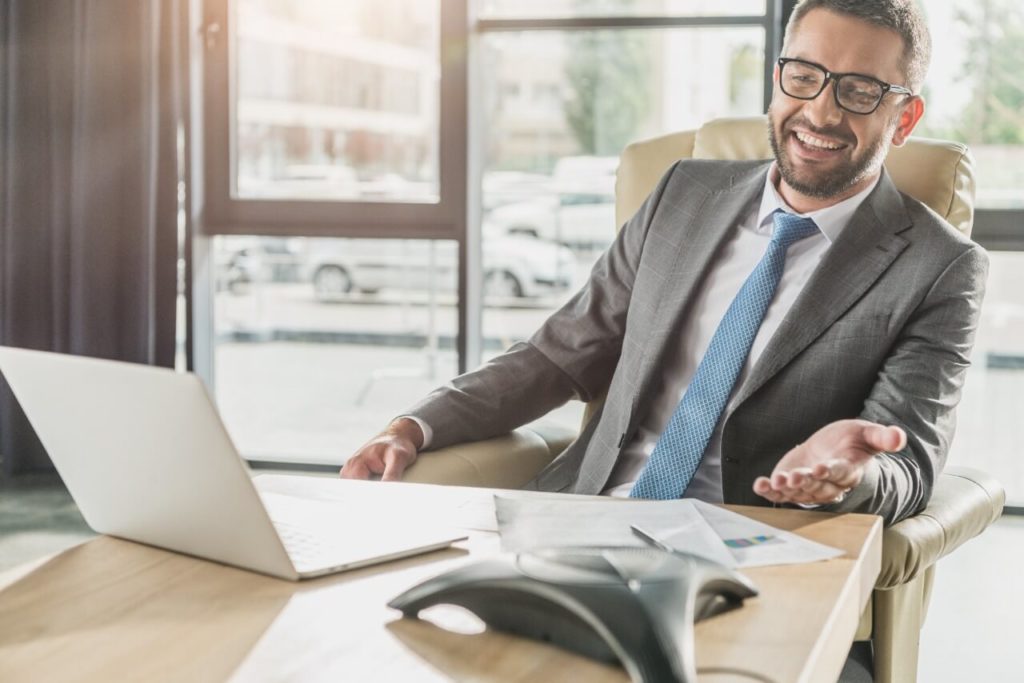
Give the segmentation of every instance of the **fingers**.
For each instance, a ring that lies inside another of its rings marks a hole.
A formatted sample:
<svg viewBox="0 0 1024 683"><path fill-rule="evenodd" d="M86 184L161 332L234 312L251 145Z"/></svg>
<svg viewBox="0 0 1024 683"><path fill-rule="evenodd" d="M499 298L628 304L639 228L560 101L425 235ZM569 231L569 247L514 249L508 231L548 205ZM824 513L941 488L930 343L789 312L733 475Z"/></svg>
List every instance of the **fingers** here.
<svg viewBox="0 0 1024 683"><path fill-rule="evenodd" d="M414 443L405 436L386 431L373 439L348 459L339 473L342 478L351 479L368 479L372 475L380 475L383 481L396 481L400 480L406 468L416 459L417 449Z"/></svg>
<svg viewBox="0 0 1024 683"><path fill-rule="evenodd" d="M372 474L379 474L383 472L385 468L384 463L380 456L374 451L364 448L358 452L346 461L340 473L340 477L348 479L369 479Z"/></svg>
<svg viewBox="0 0 1024 683"><path fill-rule="evenodd" d="M776 491L767 477L761 476L756 479L753 486L755 493L763 497L772 502L776 503L783 502L781 493Z"/></svg>
<svg viewBox="0 0 1024 683"><path fill-rule="evenodd" d="M848 491L829 483L821 483L815 490L811 491L795 488L775 488L767 477L760 477L755 481L754 488L755 493L774 503L828 504L835 502Z"/></svg>
<svg viewBox="0 0 1024 683"><path fill-rule="evenodd" d="M813 476L817 473L811 468L801 468L790 472L774 472L771 477L759 477L755 480L753 488L756 493L774 503L826 504L834 502L849 490L848 479L844 477L836 480Z"/></svg>
<svg viewBox="0 0 1024 683"><path fill-rule="evenodd" d="M383 468L382 481L399 481L407 465L410 460L406 452L393 448L386 450L383 457L384 470Z"/></svg>
<svg viewBox="0 0 1024 683"><path fill-rule="evenodd" d="M841 488L851 488L859 483L863 475L863 465L842 459L834 459L815 465L810 476L816 481L829 482Z"/></svg>
<svg viewBox="0 0 1024 683"><path fill-rule="evenodd" d="M787 483L789 487L800 490L808 494L812 494L820 490L827 476L815 476L815 469L809 468L798 468L789 473Z"/></svg>
<svg viewBox="0 0 1024 683"><path fill-rule="evenodd" d="M881 452L896 452L906 448L907 436L904 430L895 426L886 426L859 419L838 420L821 428L806 441L793 448L781 458L770 476L758 478L753 487L755 493L773 502L812 503L830 503L860 483L872 459Z"/></svg>

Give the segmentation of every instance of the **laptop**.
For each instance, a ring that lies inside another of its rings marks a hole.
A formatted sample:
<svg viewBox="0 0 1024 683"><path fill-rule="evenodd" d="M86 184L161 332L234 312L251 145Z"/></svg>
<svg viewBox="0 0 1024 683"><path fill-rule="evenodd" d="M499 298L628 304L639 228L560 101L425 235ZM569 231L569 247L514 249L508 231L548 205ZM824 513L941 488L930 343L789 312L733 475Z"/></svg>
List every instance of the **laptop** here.
<svg viewBox="0 0 1024 683"><path fill-rule="evenodd" d="M276 493L260 494L254 486L247 465L236 450L202 382L193 374L141 365L0 346L0 368L89 526L98 532L290 580L305 579L443 548L467 536L453 526L411 522L396 503L393 485L337 480L333 500L312 500ZM373 490L392 489L390 494L375 502Z"/></svg>

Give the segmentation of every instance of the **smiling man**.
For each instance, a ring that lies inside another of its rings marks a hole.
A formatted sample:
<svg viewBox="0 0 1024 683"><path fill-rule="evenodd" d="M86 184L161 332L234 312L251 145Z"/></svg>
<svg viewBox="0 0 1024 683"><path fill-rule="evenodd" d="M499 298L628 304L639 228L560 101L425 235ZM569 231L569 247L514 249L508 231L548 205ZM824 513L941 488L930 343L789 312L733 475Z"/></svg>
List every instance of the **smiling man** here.
<svg viewBox="0 0 1024 683"><path fill-rule="evenodd" d="M861 3L853 2L805 3L794 11L784 52L775 69L775 95L769 110L771 143L781 177L778 190L796 211L806 212L832 205L856 195L876 182L891 144L902 145L924 112L923 99L912 92L921 88L931 44L918 17L905 7L908 37L869 21L875 15L873 5L898 3ZM850 15L825 9L831 6L854 10L868 20L850 22ZM810 11L814 5L821 5L820 11ZM893 84L904 81L916 87Z"/></svg>
<svg viewBox="0 0 1024 683"><path fill-rule="evenodd" d="M890 524L923 509L946 458L978 317L988 263L984 252L916 200L898 192L881 165L891 146L903 144L925 111L920 93L930 53L930 38L912 0L806 0L796 6L775 72L769 131L775 159L767 162L684 160L675 164L595 266L586 286L528 340L435 392L390 425L345 463L342 476L397 478L422 450L503 434L574 397L589 401L607 391L606 403L575 442L528 485L541 490L656 498L688 497L742 504L787 504L878 513Z"/></svg>

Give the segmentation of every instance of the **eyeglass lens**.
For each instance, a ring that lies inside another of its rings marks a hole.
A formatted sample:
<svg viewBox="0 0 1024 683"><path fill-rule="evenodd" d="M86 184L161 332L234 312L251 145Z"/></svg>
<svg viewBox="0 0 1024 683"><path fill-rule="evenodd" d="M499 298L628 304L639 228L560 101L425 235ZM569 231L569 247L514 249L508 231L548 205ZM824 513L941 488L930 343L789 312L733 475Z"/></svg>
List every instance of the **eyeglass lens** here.
<svg viewBox="0 0 1024 683"><path fill-rule="evenodd" d="M884 94L883 86L870 79L853 75L845 75L838 78L835 86L839 104L853 112L868 113L875 108ZM799 62L785 62L782 67L780 76L783 92L793 97L804 99L814 99L825 87L826 72L816 66Z"/></svg>

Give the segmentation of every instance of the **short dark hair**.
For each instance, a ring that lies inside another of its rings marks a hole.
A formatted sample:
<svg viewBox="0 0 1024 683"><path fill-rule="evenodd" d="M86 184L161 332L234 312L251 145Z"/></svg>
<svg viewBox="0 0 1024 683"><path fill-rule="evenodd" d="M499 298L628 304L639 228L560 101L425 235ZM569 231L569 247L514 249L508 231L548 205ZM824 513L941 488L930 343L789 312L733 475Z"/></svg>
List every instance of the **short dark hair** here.
<svg viewBox="0 0 1024 683"><path fill-rule="evenodd" d="M786 29L787 41L803 17L812 10L819 8L854 17L893 31L900 35L904 43L904 48L902 68L907 81L904 85L916 93L920 92L931 57L931 38L922 13L915 0L800 0L793 10Z"/></svg>

